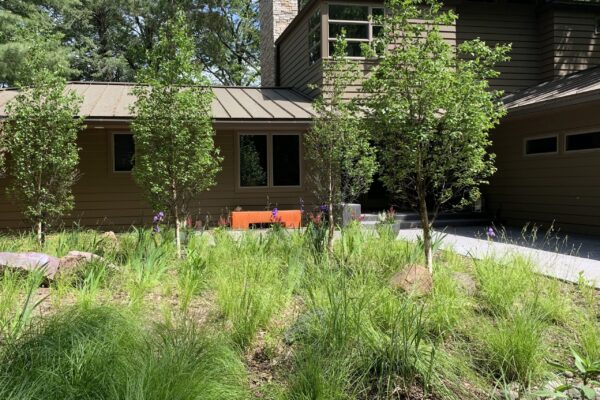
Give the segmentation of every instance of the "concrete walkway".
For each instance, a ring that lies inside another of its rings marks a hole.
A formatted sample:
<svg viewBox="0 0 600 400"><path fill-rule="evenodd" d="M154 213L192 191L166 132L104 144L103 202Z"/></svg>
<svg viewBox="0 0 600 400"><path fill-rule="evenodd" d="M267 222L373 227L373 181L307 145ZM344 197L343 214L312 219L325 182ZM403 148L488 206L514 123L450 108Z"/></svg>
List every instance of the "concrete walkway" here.
<svg viewBox="0 0 600 400"><path fill-rule="evenodd" d="M536 240L532 241L529 245L525 243L510 242L510 237L501 234L499 239L489 240L483 235L478 236L477 232L485 232L482 227L464 227L459 230L447 230L442 239L441 248L453 250L459 254L480 259L490 256L500 258L516 254L520 254L532 261L540 273L548 276L575 283L579 281L580 271L587 281L594 284L595 288L600 288L600 260L581 256L581 248L587 254L595 256L600 249L600 238L586 237L587 242L578 245L574 241L572 247L580 251L563 254L559 251L552 251L536 248ZM399 231L398 239L413 241L422 233L418 228Z"/></svg>

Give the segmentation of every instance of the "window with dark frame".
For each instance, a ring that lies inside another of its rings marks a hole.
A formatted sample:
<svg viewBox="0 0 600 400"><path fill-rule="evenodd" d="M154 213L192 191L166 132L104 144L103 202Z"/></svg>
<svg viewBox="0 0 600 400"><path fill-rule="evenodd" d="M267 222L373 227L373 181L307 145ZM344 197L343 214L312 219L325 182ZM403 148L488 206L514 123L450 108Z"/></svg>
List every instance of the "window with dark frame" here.
<svg viewBox="0 0 600 400"><path fill-rule="evenodd" d="M131 171L134 165L135 146L133 136L133 134L120 134L113 134L113 170L116 172L127 172Z"/></svg>
<svg viewBox="0 0 600 400"><path fill-rule="evenodd" d="M329 4L329 35L328 40L329 56L333 54L335 42L338 36L345 32L347 45L346 51L347 57L362 57L362 45L372 43L374 39L381 35L383 30L381 25L377 23L377 19L384 15L384 9L381 7L373 7L365 5Z"/></svg>
<svg viewBox="0 0 600 400"><path fill-rule="evenodd" d="M301 186L300 169L300 136L296 134L239 134L239 183L241 188L261 188L272 187Z"/></svg>
<svg viewBox="0 0 600 400"><path fill-rule="evenodd" d="M239 159L240 177L240 187L265 187L268 185L267 176L268 163L267 156L268 151L267 144L267 135L253 135L246 134L240 135L239 142L240 155Z"/></svg>
<svg viewBox="0 0 600 400"><path fill-rule="evenodd" d="M556 135L552 137L526 139L525 150L525 154L528 155L542 154L555 153L558 151L558 139Z"/></svg>
<svg viewBox="0 0 600 400"><path fill-rule="evenodd" d="M593 132L589 133L575 134L570 134L566 135L565 146L565 151L572 151L585 150L600 149L600 132Z"/></svg>

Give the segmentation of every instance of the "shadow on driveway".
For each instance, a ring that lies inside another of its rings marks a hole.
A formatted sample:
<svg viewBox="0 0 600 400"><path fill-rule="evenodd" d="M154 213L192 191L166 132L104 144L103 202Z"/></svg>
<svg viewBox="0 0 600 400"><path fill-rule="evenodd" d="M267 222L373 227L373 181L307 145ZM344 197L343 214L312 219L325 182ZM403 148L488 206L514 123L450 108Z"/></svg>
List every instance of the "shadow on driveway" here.
<svg viewBox="0 0 600 400"><path fill-rule="evenodd" d="M600 236L579 234L570 234L554 231L548 231L525 228L521 230L516 228L494 226L496 236L492 239L496 242L506 243L541 250L549 251L557 253L596 260L600 260ZM483 239L487 239L487 232L490 226L465 226L463 227L447 227L442 230L446 233L472 238Z"/></svg>

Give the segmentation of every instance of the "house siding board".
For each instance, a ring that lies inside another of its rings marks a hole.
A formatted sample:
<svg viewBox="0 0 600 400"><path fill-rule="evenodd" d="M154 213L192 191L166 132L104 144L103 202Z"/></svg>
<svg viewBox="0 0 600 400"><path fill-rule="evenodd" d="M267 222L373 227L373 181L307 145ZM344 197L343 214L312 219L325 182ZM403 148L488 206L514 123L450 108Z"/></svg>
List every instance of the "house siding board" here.
<svg viewBox="0 0 600 400"><path fill-rule="evenodd" d="M292 87L309 96L313 97L318 94L318 90L308 87L311 85L319 84L322 75L321 62L316 62L309 66L308 41L308 20L312 14L316 11L320 4L316 4L311 11L304 15L296 26L294 30L287 35L278 43L279 53L279 75L280 79L279 84L286 87Z"/></svg>
<svg viewBox="0 0 600 400"><path fill-rule="evenodd" d="M110 125L105 129L95 129L91 127L81 133L78 139L78 145L81 149L79 168L82 174L81 178L74 187L75 208L64 221L66 227L76 222L84 226L95 226L108 229L124 229L132 225L150 225L153 212L130 173L112 173L111 136L112 132L122 132L128 130L127 126ZM217 185L207 192L203 193L190 209L191 215L200 216L203 221L208 213L213 224L217 221L220 215L226 216L228 212L238 206L248 209L265 209L268 203L281 209L298 209L300 197L309 206L315 203L312 193L306 185L301 189L241 190L236 188L236 162L235 139L238 135L234 129L217 130L215 143L224 158L221 171L217 177ZM7 180L3 178L0 182L0 229L19 229L27 226L17 207L6 195ZM241 124L240 131L267 132L274 129L268 126L259 126L245 127ZM289 126L285 128L277 127L276 132L300 132L297 128Z"/></svg>
<svg viewBox="0 0 600 400"><path fill-rule="evenodd" d="M456 27L458 44L468 40L479 38L491 45L512 43L511 61L497 66L502 75L497 79L490 80L490 84L493 88L503 90L509 93L524 89L540 82L540 50L538 26L535 5L501 4L486 4L466 3L458 6L456 10L459 16L458 22Z"/></svg>
<svg viewBox="0 0 600 400"><path fill-rule="evenodd" d="M526 223L535 223L548 226L554 223L563 230L600 234L600 150L564 153L564 133L572 132L600 130L600 116L597 112L600 101L582 106L564 108L559 111L541 113L520 117L507 117L492 134L493 150L497 155L496 164L498 170L485 189L486 208L503 222L522 226ZM524 138L559 134L559 153L551 155L523 156Z"/></svg>
<svg viewBox="0 0 600 400"><path fill-rule="evenodd" d="M600 64L600 36L595 33L596 21L600 16L599 12L591 12L587 10L578 10L574 9L564 10L547 10L542 16L541 24L543 37L542 56L542 77L546 80L553 79Z"/></svg>

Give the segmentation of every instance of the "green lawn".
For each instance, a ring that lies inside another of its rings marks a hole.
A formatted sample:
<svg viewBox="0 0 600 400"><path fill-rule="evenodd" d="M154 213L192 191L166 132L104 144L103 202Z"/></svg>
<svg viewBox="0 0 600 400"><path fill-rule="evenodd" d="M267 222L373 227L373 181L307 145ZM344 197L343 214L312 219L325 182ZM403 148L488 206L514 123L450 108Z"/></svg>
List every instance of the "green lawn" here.
<svg viewBox="0 0 600 400"><path fill-rule="evenodd" d="M535 274L528 262L517 257L503 260L470 260L448 252L436 254L433 292L419 298L390 288L390 277L408 265L421 262L421 251L416 245L369 234L354 225L344 230L332 256L322 253L321 235L311 229L304 233L273 230L263 234L246 234L235 240L225 229L188 237L185 260L177 260L171 231L156 235L136 229L110 240L93 231L70 231L50 236L43 250L28 236L0 236L0 251L42 251L59 257L71 250L91 251L104 257L106 262L93 262L74 276L64 276L40 288L40 276L0 272L0 399L336 399L487 399L518 391L522 399L553 382L564 383L566 378L552 362L574 365L572 350L588 361L600 360L600 331L598 323L598 293L585 282L573 286ZM478 286L474 292L462 287L466 273Z"/></svg>

